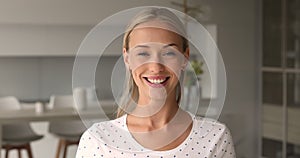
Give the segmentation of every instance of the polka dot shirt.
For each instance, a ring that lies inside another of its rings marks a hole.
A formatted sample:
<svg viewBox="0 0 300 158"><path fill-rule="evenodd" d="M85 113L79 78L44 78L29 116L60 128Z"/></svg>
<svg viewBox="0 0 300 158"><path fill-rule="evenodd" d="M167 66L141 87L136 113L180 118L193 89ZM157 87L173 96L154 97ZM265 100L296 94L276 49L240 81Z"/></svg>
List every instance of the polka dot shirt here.
<svg viewBox="0 0 300 158"><path fill-rule="evenodd" d="M82 136L76 154L76 158L152 158L216 158L235 158L235 153L231 136L229 131L225 125L210 119L198 117L193 117L193 124L192 129L189 135L180 145L173 149L164 151L155 151L145 148L134 139L127 128L126 121L127 115L126 115L114 120L98 123L95 124L86 131Z"/></svg>

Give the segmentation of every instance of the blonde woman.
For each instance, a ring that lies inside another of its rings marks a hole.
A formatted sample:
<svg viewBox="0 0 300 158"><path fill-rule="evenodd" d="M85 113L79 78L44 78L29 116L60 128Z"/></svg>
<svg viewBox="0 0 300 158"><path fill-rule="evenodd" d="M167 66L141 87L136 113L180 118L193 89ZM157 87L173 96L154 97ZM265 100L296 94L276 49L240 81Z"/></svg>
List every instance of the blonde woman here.
<svg viewBox="0 0 300 158"><path fill-rule="evenodd" d="M185 111L180 108L181 89L180 84L182 80L183 72L187 64L189 56L189 47L184 26L178 17L168 9L151 7L143 10L130 22L124 35L123 46L123 57L127 72L127 77L128 83L124 89L122 100L117 118L113 120L95 124L84 133L80 141L76 157L81 158L89 157L122 158L135 157L142 158L174 158L189 157L194 158L198 157L209 158L230 158L235 157L235 153L232 141L231 136L226 126L215 121L199 117Z"/></svg>

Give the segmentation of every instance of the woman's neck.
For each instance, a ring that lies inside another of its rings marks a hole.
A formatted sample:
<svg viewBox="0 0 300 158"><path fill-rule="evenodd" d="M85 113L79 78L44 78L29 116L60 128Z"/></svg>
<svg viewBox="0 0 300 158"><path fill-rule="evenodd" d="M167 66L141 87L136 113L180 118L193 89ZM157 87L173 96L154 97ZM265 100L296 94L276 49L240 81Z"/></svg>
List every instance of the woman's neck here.
<svg viewBox="0 0 300 158"><path fill-rule="evenodd" d="M174 98L167 98L166 101L154 100L153 100L147 105L138 106L133 112L130 116L129 114L130 119L128 120L132 120L133 123L137 125L142 125L150 130L157 129L164 127L175 115L177 112L181 112L181 110L178 105L178 104Z"/></svg>
<svg viewBox="0 0 300 158"><path fill-rule="evenodd" d="M130 114L127 116L126 123L129 131L135 140L140 144L146 148L154 150L169 150L174 148L181 144L185 140L189 134L192 128L192 119L190 115L186 112L180 109L176 102L167 102L158 112L153 115L145 117L141 117Z"/></svg>

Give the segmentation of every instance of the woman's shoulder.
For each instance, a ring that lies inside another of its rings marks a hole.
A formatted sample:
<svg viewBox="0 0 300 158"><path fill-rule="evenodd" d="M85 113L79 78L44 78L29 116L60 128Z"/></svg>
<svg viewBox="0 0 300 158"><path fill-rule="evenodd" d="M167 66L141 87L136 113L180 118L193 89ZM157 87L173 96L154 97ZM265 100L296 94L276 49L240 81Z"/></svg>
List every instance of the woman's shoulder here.
<svg viewBox="0 0 300 158"><path fill-rule="evenodd" d="M78 158L83 156L85 157L89 157L93 155L95 153L102 153L106 151L106 148L110 148L111 147L116 146L116 143L120 142L121 136L123 137L124 131L124 127L121 125L125 122L122 121L122 117L117 119L95 123L84 132L80 139L79 148L78 146L77 155Z"/></svg>
<svg viewBox="0 0 300 158"><path fill-rule="evenodd" d="M215 136L219 135L220 136L230 134L229 130L225 124L220 122L217 120L210 118L203 117L199 116L194 116L193 120L194 124L194 130L199 131L201 137L206 137L210 135L214 135Z"/></svg>
<svg viewBox="0 0 300 158"><path fill-rule="evenodd" d="M235 157L234 144L229 130L224 123L222 123L214 119L196 116L194 118L193 141L196 142L196 145L201 144L205 144L202 148L209 149L214 149L213 152L209 152L210 155L218 155L218 157ZM208 150L205 151L208 152Z"/></svg>
<svg viewBox="0 0 300 158"><path fill-rule="evenodd" d="M122 116L122 117L112 120L104 121L96 123L95 123L89 128L84 132L83 136L87 137L93 137L95 141L96 140L97 140L101 142L110 142L118 138L123 135L125 135L129 132L128 131L126 127L126 122L125 117L127 116Z"/></svg>
<svg viewBox="0 0 300 158"><path fill-rule="evenodd" d="M98 135L108 135L114 133L116 133L116 131L125 130L126 130L125 125L126 123L124 117L126 116L122 116L122 117L116 119L105 121L94 123L86 132L92 133Z"/></svg>
<svg viewBox="0 0 300 158"><path fill-rule="evenodd" d="M218 120L211 118L199 116L193 116L193 118L194 122L200 125L209 125L214 126L221 127L225 128L227 126L223 123L218 121Z"/></svg>

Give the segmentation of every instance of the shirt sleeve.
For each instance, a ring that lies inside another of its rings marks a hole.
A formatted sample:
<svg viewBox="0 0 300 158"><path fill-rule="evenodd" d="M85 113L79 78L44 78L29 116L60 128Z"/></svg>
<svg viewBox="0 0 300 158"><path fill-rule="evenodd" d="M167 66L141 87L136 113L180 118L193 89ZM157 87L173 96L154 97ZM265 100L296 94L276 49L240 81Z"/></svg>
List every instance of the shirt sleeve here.
<svg viewBox="0 0 300 158"><path fill-rule="evenodd" d="M80 139L80 141L77 150L76 154L76 158L88 158L92 157L99 156L100 153L102 153L102 149L99 142L97 140L91 133L88 129L87 131L84 132Z"/></svg>
<svg viewBox="0 0 300 158"><path fill-rule="evenodd" d="M229 129L225 126L224 131L223 131L221 136L219 140L220 142L219 141L219 146L217 150L215 151L217 152L216 155L220 155L217 157L222 158L236 158L235 149L234 150L234 145L231 134L230 133Z"/></svg>

